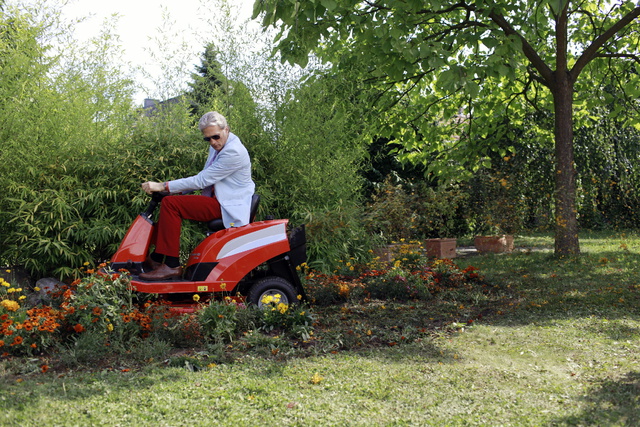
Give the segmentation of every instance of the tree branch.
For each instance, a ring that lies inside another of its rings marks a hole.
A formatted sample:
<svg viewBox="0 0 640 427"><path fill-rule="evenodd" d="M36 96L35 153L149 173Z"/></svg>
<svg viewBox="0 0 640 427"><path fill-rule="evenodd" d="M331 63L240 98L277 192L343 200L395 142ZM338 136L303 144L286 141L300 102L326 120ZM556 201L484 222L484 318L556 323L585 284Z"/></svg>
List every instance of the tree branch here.
<svg viewBox="0 0 640 427"><path fill-rule="evenodd" d="M637 6L609 28L597 38L593 42L583 53L577 61L570 72L573 81L575 81L580 73L589 62L598 55L599 49L617 33L628 25L640 15L640 6Z"/></svg>
<svg viewBox="0 0 640 427"><path fill-rule="evenodd" d="M633 60L635 62L640 63L640 55L634 54L612 53L600 53L595 56L595 58L629 58Z"/></svg>
<svg viewBox="0 0 640 427"><path fill-rule="evenodd" d="M538 54L535 50L522 35L511 26L504 17L504 16L494 11L491 11L488 16L496 24L500 27L507 36L514 35L519 38L522 44L523 52L527 58L538 71L543 79L547 81L546 85L549 87L553 80L553 72L550 68Z"/></svg>

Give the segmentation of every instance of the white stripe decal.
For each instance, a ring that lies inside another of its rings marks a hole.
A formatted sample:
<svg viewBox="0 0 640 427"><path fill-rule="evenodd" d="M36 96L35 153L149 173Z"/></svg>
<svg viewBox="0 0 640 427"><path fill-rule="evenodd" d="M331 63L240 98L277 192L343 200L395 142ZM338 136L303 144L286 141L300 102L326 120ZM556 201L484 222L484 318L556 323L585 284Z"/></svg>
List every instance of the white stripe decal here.
<svg viewBox="0 0 640 427"><path fill-rule="evenodd" d="M220 259L264 246L287 239L286 232L286 228L284 223L282 223L241 236L225 244L218 254L218 259Z"/></svg>

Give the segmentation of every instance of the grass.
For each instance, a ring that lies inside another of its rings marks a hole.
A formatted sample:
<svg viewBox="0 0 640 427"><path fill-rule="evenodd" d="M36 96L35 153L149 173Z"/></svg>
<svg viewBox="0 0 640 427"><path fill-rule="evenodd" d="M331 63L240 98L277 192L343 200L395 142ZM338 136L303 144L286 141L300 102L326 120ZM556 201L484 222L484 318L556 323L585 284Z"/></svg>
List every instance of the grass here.
<svg viewBox="0 0 640 427"><path fill-rule="evenodd" d="M135 365L123 358L89 369L53 369L46 373L39 372L40 359L0 361L0 425L172 425L436 425L637 425L640 421L640 237L634 234L588 234L581 235L582 255L558 258L552 255L553 238L543 235L521 237L515 241L520 250L513 254L474 256L456 260L462 267L473 263L495 289L490 293L450 293L425 302L352 301L339 305L313 308L318 320L315 343L300 349L275 337L264 338L268 343L251 351L234 342L227 349L228 363L205 365L207 349L185 350L179 355Z"/></svg>

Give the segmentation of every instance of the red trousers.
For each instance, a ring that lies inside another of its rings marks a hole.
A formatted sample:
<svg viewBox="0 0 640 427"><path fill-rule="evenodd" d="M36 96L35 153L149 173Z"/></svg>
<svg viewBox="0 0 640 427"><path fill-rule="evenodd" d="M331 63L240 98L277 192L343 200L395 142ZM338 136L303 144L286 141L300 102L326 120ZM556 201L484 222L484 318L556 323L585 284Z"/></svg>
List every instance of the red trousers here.
<svg viewBox="0 0 640 427"><path fill-rule="evenodd" d="M175 196L167 196L162 199L160 210L159 218L155 227L156 231L155 247L155 253L173 257L179 257L181 228L183 219L205 222L222 217L221 208L219 203L215 197L210 197L198 195L179 195Z"/></svg>

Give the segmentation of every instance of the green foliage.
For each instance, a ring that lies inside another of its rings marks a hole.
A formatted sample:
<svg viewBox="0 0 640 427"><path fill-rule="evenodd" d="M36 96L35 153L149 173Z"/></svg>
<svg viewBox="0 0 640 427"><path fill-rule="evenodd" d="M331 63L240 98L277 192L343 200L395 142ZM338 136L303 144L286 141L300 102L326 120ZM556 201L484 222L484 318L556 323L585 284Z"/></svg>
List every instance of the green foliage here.
<svg viewBox="0 0 640 427"><path fill-rule="evenodd" d="M469 207L473 212L478 212L473 217L472 229L475 235L515 234L521 231L525 224L527 209L527 204L522 195L515 176L498 173L494 175L487 173L478 173L469 183L469 191L472 195Z"/></svg>
<svg viewBox="0 0 640 427"><path fill-rule="evenodd" d="M259 192L264 195L264 212L279 217L289 217L295 223L307 223L308 239L308 251L311 264L328 266L330 260L354 255L360 257L369 245L361 221L361 197L362 181L359 177L359 171L366 154L361 134L363 105L344 102L359 89L343 77L328 77L319 75L308 78L304 86L291 90L286 97L289 101L282 104L269 119L274 121L266 128L274 132L255 149L254 168Z"/></svg>
<svg viewBox="0 0 640 427"><path fill-rule="evenodd" d="M367 211L365 215L365 223L369 232L380 235L387 242L422 238L462 236L469 231L469 226L478 216L470 207L468 201L470 197L467 187L457 184L442 185L435 187L429 186L423 181L412 180L394 183L390 174L372 196L372 201L367 207Z"/></svg>
<svg viewBox="0 0 640 427"><path fill-rule="evenodd" d="M501 141L532 111L552 111L556 114L552 137L556 145L555 159L557 251L567 253L578 252L572 129L596 105L611 102L605 90L593 97L593 87L608 79L637 105L639 76L633 59L638 55L638 35L634 30L640 8L632 1L605 5L595 2L524 2L498 5L481 1L447 4L392 0L364 3L348 0L327 2L296 2L262 1L254 3L254 17L261 16L264 27L279 26L278 49L287 60L305 65L311 52L338 70L349 70L350 74L368 82L380 92L375 104L377 122L372 126L377 134L404 146L399 151L405 161L423 165L428 173L446 180L468 178L472 172L483 166L489 166L488 153L501 150ZM638 114L628 116L629 123L638 123Z"/></svg>
<svg viewBox="0 0 640 427"><path fill-rule="evenodd" d="M310 309L300 304L285 304L280 301L280 296L276 294L264 297L262 308L251 305L247 306L243 303L239 303L227 297L221 301L215 300L204 306L198 312L198 320L201 325L204 337L214 343L221 344L229 343L237 340L241 337L247 336L251 341L255 341L254 331L260 331L265 334L284 334L295 339L301 339L308 340L313 329L313 319Z"/></svg>
<svg viewBox="0 0 640 427"><path fill-rule="evenodd" d="M114 211L122 213L122 205L131 198L118 193L114 188L122 174L112 172L124 166L110 154L122 148L121 141L131 123L125 116L129 111L130 82L117 77L119 72L113 64L89 62L99 52L105 55L114 54L106 39L94 45L96 51L85 52L87 56L76 61L65 62L50 53L35 40L45 36L46 23L34 23L30 16L15 12L11 15L2 15L3 28L14 28L5 35L5 65L1 69L2 77L0 109L3 121L0 132L4 147L0 154L0 183L5 190L0 198L0 220L5 224L0 235L3 245L0 256L3 263L22 265L35 274L54 271L59 275L67 274L94 255L105 256L105 246L113 241L120 228L110 222Z"/></svg>
<svg viewBox="0 0 640 427"><path fill-rule="evenodd" d="M218 53L214 44L210 42L205 48L202 59L201 65L196 67L196 73L192 73L192 82L189 83L191 90L188 97L192 99L196 109L196 116L199 112L204 113L202 106L210 103L213 98L226 98L225 81L226 79L222 73L221 66L216 57Z"/></svg>
<svg viewBox="0 0 640 427"><path fill-rule="evenodd" d="M408 239L416 237L420 232L417 228L418 218L418 214L414 209L415 204L412 195L408 194L400 184L393 184L390 175L372 196L372 202L368 207L365 218L365 223L370 232L382 234L387 241L395 241L403 239Z"/></svg>
<svg viewBox="0 0 640 427"><path fill-rule="evenodd" d="M261 329L267 333L283 331L288 333L295 338L306 340L310 339L313 329L313 317L310 312L310 309L300 304L288 304L281 302L281 294L263 296L262 302L262 309Z"/></svg>
<svg viewBox="0 0 640 427"><path fill-rule="evenodd" d="M239 332L238 327L238 307L235 302L231 301L218 302L214 301L202 308L198 313L198 321L200 322L204 336L216 342L220 342L224 343L233 341Z"/></svg>
<svg viewBox="0 0 640 427"><path fill-rule="evenodd" d="M180 96L159 104L153 112L131 109L132 84L115 60L119 53L108 29L86 49L64 44L58 56L51 55L35 40L53 36L45 32L56 25L54 13L41 24L28 16L2 15L7 22L4 37L0 109L2 113L2 141L0 183L6 191L0 197L0 219L5 225L0 233L0 264L23 266L36 277L53 274L59 277L69 276L86 261L109 259L133 218L148 201L140 190L140 183L149 180L161 181L196 174L201 168L207 151L194 124L201 113L213 109L222 112L250 151L258 193L262 195L262 207L258 219L268 214L291 218L293 222L316 221L311 228L320 231L309 241L310 253L318 263L337 254L366 251L361 242L367 239L359 222L360 180L355 179L364 155L355 120L360 112L337 96L354 90L346 80L322 83L322 79L306 90L291 91L274 60L266 60L265 48L254 50L256 35L231 26L225 40L207 44L201 78L215 78L216 83L198 97L195 117L190 97ZM184 226L182 254L189 252L201 237L200 226L188 223ZM275 103L266 107L255 102L255 97ZM209 67L215 50L218 69ZM340 233L326 234L340 223ZM341 216L331 218L331 213L342 210ZM330 96L334 99L332 106L325 105ZM258 84L257 75L267 78ZM167 93L171 88L158 88Z"/></svg>
<svg viewBox="0 0 640 427"><path fill-rule="evenodd" d="M640 132L631 126L621 117L613 117L609 107L593 111L587 124L579 129L576 134L576 162L579 175L578 209L581 226L591 229L601 229L605 228L622 229L635 228L640 220L640 202L636 189L640 183L640 177L637 169L640 138ZM617 102L622 104L623 100L617 97Z"/></svg>

